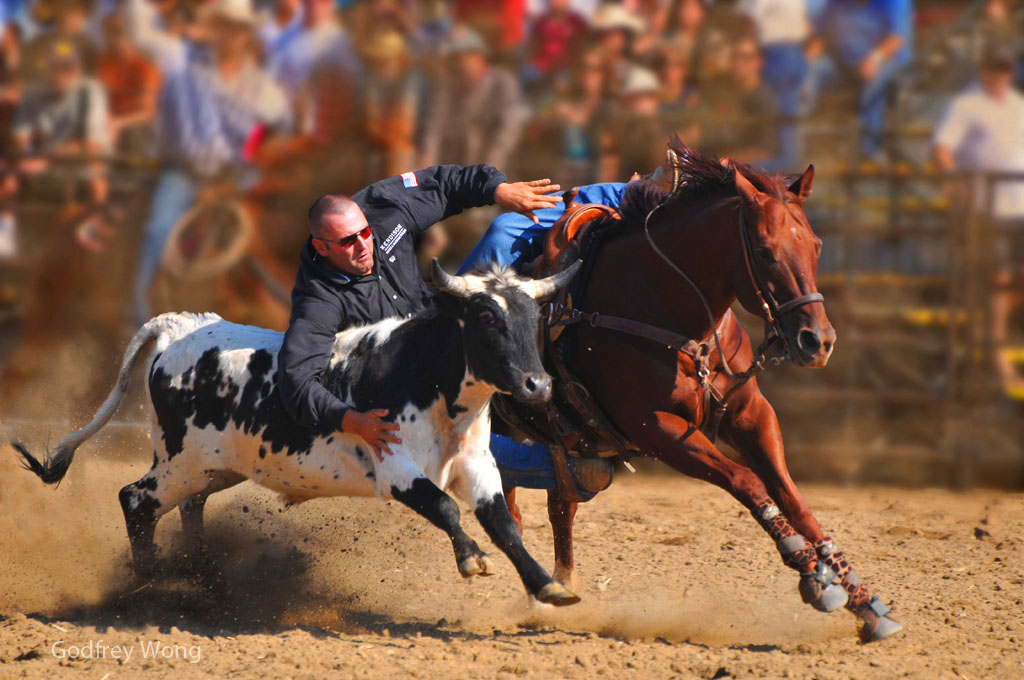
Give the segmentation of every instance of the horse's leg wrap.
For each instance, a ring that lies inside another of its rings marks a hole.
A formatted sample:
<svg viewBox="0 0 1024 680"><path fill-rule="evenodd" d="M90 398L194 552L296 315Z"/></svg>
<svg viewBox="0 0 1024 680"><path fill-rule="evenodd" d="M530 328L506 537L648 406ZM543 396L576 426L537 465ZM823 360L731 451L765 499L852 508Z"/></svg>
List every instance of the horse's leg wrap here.
<svg viewBox="0 0 1024 680"><path fill-rule="evenodd" d="M846 607L863 620L864 624L861 630L861 637L866 642L884 639L901 631L902 627L887 605L870 595L866 585L860 580L841 551L838 550L830 538L826 537L815 546L821 562L827 564L836 574L849 599Z"/></svg>
<svg viewBox="0 0 1024 680"><path fill-rule="evenodd" d="M752 513L762 527L775 542L785 565L803 574L813 572L817 565L817 556L813 546L801 535L795 530L775 503L770 498L763 501L755 507Z"/></svg>
<svg viewBox="0 0 1024 680"><path fill-rule="evenodd" d="M847 608L856 613L870 601L871 597L866 586L852 569L844 554L837 549L831 538L825 537L822 541L818 542L815 547L819 559L833 571L849 597Z"/></svg>
<svg viewBox="0 0 1024 680"><path fill-rule="evenodd" d="M753 509L753 514L764 529L775 541L784 564L800 573L799 591L804 602L810 604L820 611L833 612L847 603L847 595L843 588L833 583L836 575L825 563L819 560L814 546L794 529L778 507L771 499L767 499Z"/></svg>

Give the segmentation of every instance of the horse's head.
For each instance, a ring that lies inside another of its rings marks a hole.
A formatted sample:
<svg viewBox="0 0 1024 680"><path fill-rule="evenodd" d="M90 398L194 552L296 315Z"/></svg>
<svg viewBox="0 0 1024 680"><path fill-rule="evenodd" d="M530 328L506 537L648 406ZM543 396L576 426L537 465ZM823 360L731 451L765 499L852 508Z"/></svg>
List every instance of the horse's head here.
<svg viewBox="0 0 1024 680"><path fill-rule="evenodd" d="M743 248L746 265L737 269L736 289L739 300L745 309L766 319L773 319L776 328L787 346L791 358L798 366L823 367L828 361L836 340L836 333L827 316L816 282L817 262L821 249L821 242L811 230L803 209L803 203L810 193L814 175L813 165L783 190L772 192L761 191L737 168L735 174L735 184L741 207L741 231L745 233Z"/></svg>

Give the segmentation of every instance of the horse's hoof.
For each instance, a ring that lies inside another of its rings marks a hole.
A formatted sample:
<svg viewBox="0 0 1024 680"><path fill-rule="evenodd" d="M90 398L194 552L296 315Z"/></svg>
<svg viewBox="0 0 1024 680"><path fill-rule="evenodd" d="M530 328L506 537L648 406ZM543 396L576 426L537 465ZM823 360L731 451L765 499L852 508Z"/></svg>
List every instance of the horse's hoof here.
<svg viewBox="0 0 1024 680"><path fill-rule="evenodd" d="M892 617L893 612L886 605L876 598L864 605L858 612L865 623L861 630L861 638L866 643L885 639L902 631L903 627L896 619Z"/></svg>
<svg viewBox="0 0 1024 680"><path fill-rule="evenodd" d="M823 589L819 598L811 603L814 608L820 612L829 613L836 611L846 605L849 599L848 594L842 586L835 584L830 584Z"/></svg>
<svg viewBox="0 0 1024 680"><path fill-rule="evenodd" d="M823 562L819 561L815 571L802 574L799 586L799 591L804 602L812 605L816 610L827 613L834 612L848 603L848 595L845 589L839 584L833 583L836 573Z"/></svg>
<svg viewBox="0 0 1024 680"><path fill-rule="evenodd" d="M538 601L556 606L567 606L575 604L580 601L580 597L575 594L556 581L552 581L546 585L537 593L536 597Z"/></svg>

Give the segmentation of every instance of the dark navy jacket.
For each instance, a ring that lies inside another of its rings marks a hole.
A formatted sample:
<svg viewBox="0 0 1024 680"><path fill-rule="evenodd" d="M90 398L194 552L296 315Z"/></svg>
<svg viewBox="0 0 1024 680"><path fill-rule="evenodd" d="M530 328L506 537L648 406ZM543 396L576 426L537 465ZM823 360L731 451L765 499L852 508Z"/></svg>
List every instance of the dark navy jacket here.
<svg viewBox="0 0 1024 680"><path fill-rule="evenodd" d="M374 237L374 271L363 277L350 277L338 271L315 252L310 239L304 244L298 273L292 295L292 316L279 356L278 383L286 410L297 423L324 433L339 430L347 407L323 387L321 379L328 365L336 332L355 325L376 322L389 317L409 317L429 305L429 292L420 275L414 252L414 238L431 226L470 207L493 204L496 187L507 179L501 172L487 165L462 166L450 165L429 168L380 181L351 196L364 212Z"/></svg>

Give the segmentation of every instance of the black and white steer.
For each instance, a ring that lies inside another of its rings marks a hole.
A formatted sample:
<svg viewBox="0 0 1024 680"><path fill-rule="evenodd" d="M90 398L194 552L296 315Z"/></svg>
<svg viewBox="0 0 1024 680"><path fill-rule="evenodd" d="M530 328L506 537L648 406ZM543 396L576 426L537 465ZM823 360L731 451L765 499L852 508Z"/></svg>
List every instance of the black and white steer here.
<svg viewBox="0 0 1024 680"><path fill-rule="evenodd" d="M499 473L489 449L489 399L496 390L530 402L550 399L551 380L542 367L536 346L539 310L535 299L550 295L574 275L576 267L543 280L527 280L497 269L456 278L447 274L434 262L434 279L439 289L435 306L407 320L393 319L338 332L324 384L334 394L357 410L389 409L388 419L399 422L402 441L380 463L363 438L339 432L315 432L296 426L286 414L275 381L281 333L230 323L213 314L168 313L147 321L128 345L115 388L87 426L65 437L43 465L22 446L15 444L28 467L47 483L60 482L72 462L76 448L108 422L125 393L135 359L149 340L157 339L148 372L154 464L142 478L119 491L135 565L141 573L151 570L155 559L154 532L158 518L178 505L185 535L201 542L203 506L209 495L249 479L278 492L287 504L325 496L374 496L392 498L412 508L450 536L461 575L493 574L493 564L460 526L460 510L448 490L471 506L490 539L511 559L529 593L541 601L558 605L574 604L579 598L550 576L526 551L504 500Z"/></svg>

